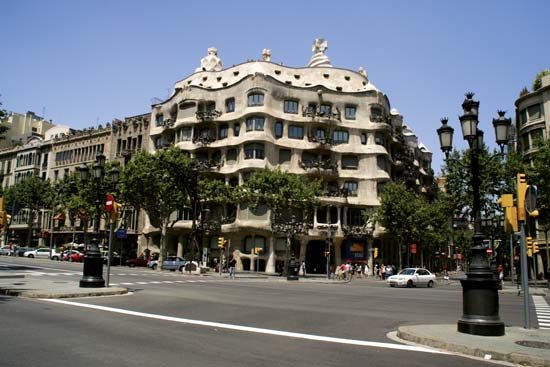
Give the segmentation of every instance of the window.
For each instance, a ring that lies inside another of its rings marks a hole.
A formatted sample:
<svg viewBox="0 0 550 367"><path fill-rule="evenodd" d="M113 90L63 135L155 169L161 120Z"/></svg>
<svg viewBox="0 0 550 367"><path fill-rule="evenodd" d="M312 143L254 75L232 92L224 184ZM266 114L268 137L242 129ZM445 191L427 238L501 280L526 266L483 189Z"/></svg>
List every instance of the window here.
<svg viewBox="0 0 550 367"><path fill-rule="evenodd" d="M385 188L385 185L387 185L383 182L379 182L377 185L377 192L379 197L383 192Z"/></svg>
<svg viewBox="0 0 550 367"><path fill-rule="evenodd" d="M226 111L227 113L234 112L235 110L235 100L234 98L230 98L225 101Z"/></svg>
<svg viewBox="0 0 550 367"><path fill-rule="evenodd" d="M315 137L319 140L321 140L325 139L327 134L325 129L321 128L317 128L315 132Z"/></svg>
<svg viewBox="0 0 550 367"><path fill-rule="evenodd" d="M367 134L365 133L361 133L361 143L362 145L366 145L367 143Z"/></svg>
<svg viewBox="0 0 550 367"><path fill-rule="evenodd" d="M275 138L279 139L280 138L283 136L283 123L280 121L276 121L275 124L274 128L274 132Z"/></svg>
<svg viewBox="0 0 550 367"><path fill-rule="evenodd" d="M264 145L260 143L251 143L253 144L248 144L244 146L245 159L264 159Z"/></svg>
<svg viewBox="0 0 550 367"><path fill-rule="evenodd" d="M356 118L356 106L347 105L345 108L345 118L349 120L355 120Z"/></svg>
<svg viewBox="0 0 550 367"><path fill-rule="evenodd" d="M378 131L375 135L375 142L378 146L379 145L385 146L385 139L383 134L379 132Z"/></svg>
<svg viewBox="0 0 550 367"><path fill-rule="evenodd" d="M265 249L265 241L266 241L265 237L257 236L253 237L249 236L251 237L246 237L245 242L245 252L249 253L253 252L255 248L258 248Z"/></svg>
<svg viewBox="0 0 550 367"><path fill-rule="evenodd" d="M321 104L319 110L319 115L322 116L330 116L331 114L332 106L328 104Z"/></svg>
<svg viewBox="0 0 550 367"><path fill-rule="evenodd" d="M530 149L529 138L528 134L526 134L521 137L521 139L524 152Z"/></svg>
<svg viewBox="0 0 550 367"><path fill-rule="evenodd" d="M541 118L543 115L543 114L540 103L535 105L530 106L527 108L528 118L529 116L529 121Z"/></svg>
<svg viewBox="0 0 550 367"><path fill-rule="evenodd" d="M531 140L535 145L538 141L542 141L544 138L544 134L543 129L539 129L531 131Z"/></svg>
<svg viewBox="0 0 550 367"><path fill-rule="evenodd" d="M156 126L163 126L163 114L157 114L156 117Z"/></svg>
<svg viewBox="0 0 550 367"><path fill-rule="evenodd" d="M284 103L284 112L286 113L290 113L297 114L298 112L298 101L292 100L285 100Z"/></svg>
<svg viewBox="0 0 550 367"><path fill-rule="evenodd" d="M349 139L349 135L348 131L344 130L335 130L333 133L333 142L336 144L348 143Z"/></svg>
<svg viewBox="0 0 550 367"><path fill-rule="evenodd" d="M355 181L346 181L344 184L344 190L345 188L348 192L348 196L357 196L358 187L358 183Z"/></svg>
<svg viewBox="0 0 550 367"><path fill-rule="evenodd" d="M523 124L527 123L528 120L527 115L527 109L524 109L520 111L520 123Z"/></svg>
<svg viewBox="0 0 550 367"><path fill-rule="evenodd" d="M235 123L233 129L235 138L236 137L238 137L240 133L240 125L239 123Z"/></svg>
<svg viewBox="0 0 550 367"><path fill-rule="evenodd" d="M377 106L373 106L372 108L371 106L371 114L370 119L371 117L371 121L378 122L384 122L384 120L383 111L381 107Z"/></svg>
<svg viewBox="0 0 550 367"><path fill-rule="evenodd" d="M261 93L252 93L248 95L248 105L249 107L256 106L263 106L264 102L264 95Z"/></svg>
<svg viewBox="0 0 550 367"><path fill-rule="evenodd" d="M361 226L365 224L365 222L363 218L363 210L365 209L359 208L348 208L347 213L347 224L353 226Z"/></svg>
<svg viewBox="0 0 550 367"><path fill-rule="evenodd" d="M292 139L303 139L304 135L304 128L303 126L293 125L289 125L288 130L288 137Z"/></svg>
<svg viewBox="0 0 550 367"><path fill-rule="evenodd" d="M227 124L224 124L219 126L218 139L224 139L228 137L228 128L229 128Z"/></svg>
<svg viewBox="0 0 550 367"><path fill-rule="evenodd" d="M264 121L265 121L264 117L259 116L255 116L255 117L248 118L246 121L246 130L249 131L263 131L264 129Z"/></svg>
<svg viewBox="0 0 550 367"><path fill-rule="evenodd" d="M309 114L313 114L311 115L315 114L316 109L317 105L314 103L309 103L308 105L307 112Z"/></svg>
<svg viewBox="0 0 550 367"><path fill-rule="evenodd" d="M342 169L357 169L358 167L358 157L354 155L344 155L343 154L341 163L342 165Z"/></svg>
<svg viewBox="0 0 550 367"><path fill-rule="evenodd" d="M178 139L178 141L188 141L192 140L192 128L190 127L184 127L179 130Z"/></svg>
<svg viewBox="0 0 550 367"><path fill-rule="evenodd" d="M237 150L235 149L228 149L226 155L226 157L227 163L231 164L237 161Z"/></svg>
<svg viewBox="0 0 550 367"><path fill-rule="evenodd" d="M383 155L378 155L377 158L377 166L379 170L383 170L386 171L388 167L387 160L385 156Z"/></svg>
<svg viewBox="0 0 550 367"><path fill-rule="evenodd" d="M291 151L288 149L280 149L279 152L279 164L283 164L290 163L291 157Z"/></svg>

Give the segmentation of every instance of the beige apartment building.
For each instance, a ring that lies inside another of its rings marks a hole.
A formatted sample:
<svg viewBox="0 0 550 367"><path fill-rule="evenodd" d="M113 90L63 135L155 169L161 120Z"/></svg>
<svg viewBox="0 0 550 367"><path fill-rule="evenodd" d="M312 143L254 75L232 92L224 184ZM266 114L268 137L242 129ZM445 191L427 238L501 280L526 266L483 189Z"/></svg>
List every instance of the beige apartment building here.
<svg viewBox="0 0 550 367"><path fill-rule="evenodd" d="M270 50L263 51L261 60L248 61L225 69L216 49L210 48L193 74L175 83L173 94L166 100L152 106L149 150L153 152L174 145L190 153L192 157L207 162L210 168L202 173L224 180L229 185L242 185L252 171L269 167L301 175L311 175L322 178L325 184L325 192L313 217L313 227L305 234L296 236L292 249L298 260L305 261L309 273L326 273L327 238L331 229L332 245L331 265L338 265L345 261L373 263L372 247L379 247L383 256L397 258L395 254L385 250L384 229L377 227L365 233L360 211L379 206L379 194L386 183L395 180L407 180L423 192L434 184L431 162L432 154L418 139L409 126L403 124L403 116L391 106L388 97L371 82L363 68L356 71L333 67L326 53L327 43L323 40L316 40L313 47L313 56L306 67L291 67L272 62ZM222 229L223 236L231 241L231 255L236 259L238 270L255 270L273 273L280 271L285 257L285 236L271 231L270 211L260 207L253 210L242 204L235 208L227 208L228 215ZM186 212L174 217L176 222L169 237L168 253L180 255L188 254L191 219ZM146 224L140 250L157 250L159 230ZM208 254L209 262L220 256L216 236L207 237L203 241L203 255Z"/></svg>

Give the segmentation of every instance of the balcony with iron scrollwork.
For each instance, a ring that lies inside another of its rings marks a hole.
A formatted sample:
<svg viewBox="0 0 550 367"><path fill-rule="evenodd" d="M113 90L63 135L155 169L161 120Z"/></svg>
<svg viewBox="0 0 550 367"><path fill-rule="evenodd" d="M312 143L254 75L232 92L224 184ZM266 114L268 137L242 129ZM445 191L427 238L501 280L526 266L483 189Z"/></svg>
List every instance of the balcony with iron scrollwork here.
<svg viewBox="0 0 550 367"><path fill-rule="evenodd" d="M336 173L338 167L338 163L331 159L312 159L299 162L300 167L306 170L310 170L315 169L320 172L327 173Z"/></svg>
<svg viewBox="0 0 550 367"><path fill-rule="evenodd" d="M214 121L214 120L222 115L222 112L217 110L205 110L203 111L198 111L195 113L197 120L202 121L200 122Z"/></svg>
<svg viewBox="0 0 550 367"><path fill-rule="evenodd" d="M163 125L162 125L164 129L170 129L174 128L175 124L175 120L171 119L167 119L163 121Z"/></svg>
<svg viewBox="0 0 550 367"><path fill-rule="evenodd" d="M203 145L203 146L208 145L215 141L216 141L216 137L213 135L209 133L207 134L201 134L193 137L192 141L194 144L198 144Z"/></svg>
<svg viewBox="0 0 550 367"><path fill-rule="evenodd" d="M332 188L328 188L323 194L323 196L327 197L340 198L347 198L349 194L349 190L346 188L340 188L334 187Z"/></svg>
<svg viewBox="0 0 550 367"><path fill-rule="evenodd" d="M314 109L309 106L302 106L302 116L307 117L314 119L318 119L319 121L328 120L334 120L341 121L341 113L339 108L336 108L336 113L331 110L327 112L320 108L320 106L316 106Z"/></svg>
<svg viewBox="0 0 550 367"><path fill-rule="evenodd" d="M308 141L314 143L318 143L320 148L327 148L327 149L334 145L334 141L330 136L326 137L320 137L313 135L308 135Z"/></svg>
<svg viewBox="0 0 550 367"><path fill-rule="evenodd" d="M219 159L203 159L196 161L196 166L199 171L207 171L216 169L220 169L223 165L223 160Z"/></svg>

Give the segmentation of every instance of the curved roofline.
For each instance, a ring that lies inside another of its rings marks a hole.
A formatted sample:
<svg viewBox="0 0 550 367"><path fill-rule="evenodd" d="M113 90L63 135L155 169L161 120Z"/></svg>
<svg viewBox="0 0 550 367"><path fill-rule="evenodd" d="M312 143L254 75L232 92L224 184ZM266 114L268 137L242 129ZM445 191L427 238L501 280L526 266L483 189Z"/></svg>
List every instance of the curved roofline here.
<svg viewBox="0 0 550 367"><path fill-rule="evenodd" d="M524 95L520 96L515 102L515 106L518 107L519 104L524 101L539 94L541 94L546 91L549 90L550 90L550 85L548 85L543 87L542 87L535 91L533 91Z"/></svg>

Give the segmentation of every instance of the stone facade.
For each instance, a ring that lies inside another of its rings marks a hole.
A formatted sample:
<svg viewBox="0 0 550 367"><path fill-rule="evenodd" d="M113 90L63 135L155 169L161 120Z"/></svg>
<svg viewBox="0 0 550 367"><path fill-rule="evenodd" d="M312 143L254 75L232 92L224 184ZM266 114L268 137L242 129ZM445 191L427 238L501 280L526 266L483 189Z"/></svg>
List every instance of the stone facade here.
<svg viewBox="0 0 550 367"><path fill-rule="evenodd" d="M333 230L333 266L347 260L372 263L372 240L352 229L361 226L361 210L378 207L380 194L384 184L395 179L406 178L413 181L420 191L432 185L431 153L417 138L397 110L391 108L388 97L370 82L364 69L357 72L332 66L326 55L327 43L323 40L316 40L313 49L314 54L308 67L294 68L270 62L271 52L264 50L262 61L249 61L223 70L216 49L209 49L208 63L205 58L195 73L176 83L171 97L152 107L150 131L150 152L174 145L190 153L196 159L208 162L210 169L207 174L224 179L228 185L243 184L254 169L279 168L292 174L313 175L323 179L326 189L313 218L313 227L306 235L298 236L293 248L298 258L305 261L310 272L326 273L326 261L324 254L329 227ZM269 212L260 208L253 210L241 205L234 210L234 216L222 226L223 235L230 240L232 254L237 260L237 269L265 271L271 274L280 270L284 259L285 239L271 232ZM168 253L185 255L191 226L190 217L180 216L170 234ZM219 256L216 237L203 239L211 259ZM148 247L158 243L158 229L149 226L144 229ZM375 227L373 235L375 245L382 245L384 229ZM258 247L263 250L258 254L253 250Z"/></svg>

